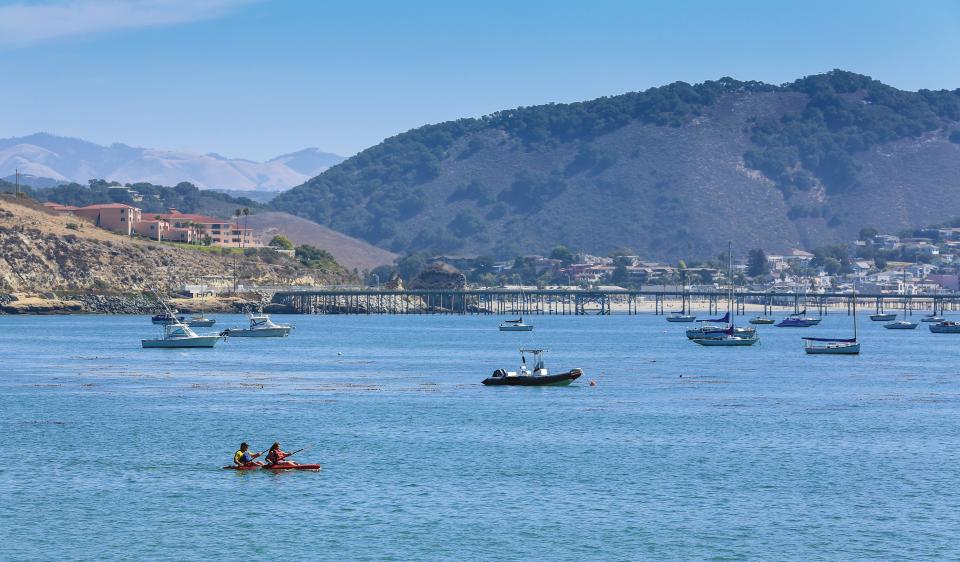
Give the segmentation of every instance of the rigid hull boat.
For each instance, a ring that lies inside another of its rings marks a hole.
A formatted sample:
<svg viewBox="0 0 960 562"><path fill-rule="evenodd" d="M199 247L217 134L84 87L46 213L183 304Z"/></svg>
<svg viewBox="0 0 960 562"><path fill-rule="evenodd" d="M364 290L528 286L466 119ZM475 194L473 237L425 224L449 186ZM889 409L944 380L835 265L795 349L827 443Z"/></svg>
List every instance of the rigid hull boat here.
<svg viewBox="0 0 960 562"><path fill-rule="evenodd" d="M960 333L960 323L953 321L945 321L947 320L934 324L929 324L929 328L932 333Z"/></svg>
<svg viewBox="0 0 960 562"><path fill-rule="evenodd" d="M691 315L686 314L682 311L675 311L666 317L667 322L680 322L685 323L694 322L696 319L696 317Z"/></svg>
<svg viewBox="0 0 960 562"><path fill-rule="evenodd" d="M522 317L516 320L507 320L503 322L499 325L499 331L533 331L533 325L527 324L524 323Z"/></svg>
<svg viewBox="0 0 960 562"><path fill-rule="evenodd" d="M759 316L749 319L749 323L756 325L771 325L775 323L775 320L772 318Z"/></svg>
<svg viewBox="0 0 960 562"><path fill-rule="evenodd" d="M293 328L290 324L279 324L275 323L265 314L248 314L249 324L249 328L230 328L223 331L221 335L232 337L287 337Z"/></svg>
<svg viewBox="0 0 960 562"><path fill-rule="evenodd" d="M221 339L221 335L199 335L192 331L189 326L180 322L173 322L164 325L164 332L162 337L157 339L146 339L142 340L142 348L212 348Z"/></svg>
<svg viewBox="0 0 960 562"><path fill-rule="evenodd" d="M945 321L945 318L936 314L930 314L932 315L924 316L921 320L922 322L927 323L939 323Z"/></svg>
<svg viewBox="0 0 960 562"><path fill-rule="evenodd" d="M489 386L567 386L582 375L582 371L576 368L560 374L550 374L544 365L542 355L547 350L537 349L521 349L522 365L518 372L509 372L503 369L498 369L489 377L483 380L482 384ZM532 369L527 368L525 357L527 353L534 355L534 365Z"/></svg>

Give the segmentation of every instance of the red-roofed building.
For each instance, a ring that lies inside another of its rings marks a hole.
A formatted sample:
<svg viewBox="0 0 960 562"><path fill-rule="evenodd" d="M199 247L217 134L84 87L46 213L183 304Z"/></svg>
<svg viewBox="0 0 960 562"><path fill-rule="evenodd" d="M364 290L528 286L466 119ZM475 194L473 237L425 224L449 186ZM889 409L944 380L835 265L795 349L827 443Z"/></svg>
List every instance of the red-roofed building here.
<svg viewBox="0 0 960 562"><path fill-rule="evenodd" d="M181 213L172 208L170 213L163 213L156 215L169 222L173 228L195 230L197 237L209 237L211 245L227 247L249 247L255 245L252 229L245 229L235 222L197 214Z"/></svg>
<svg viewBox="0 0 960 562"><path fill-rule="evenodd" d="M78 207L66 205L62 205L55 203L51 202L47 202L42 205L46 208L58 214L70 214L74 211L78 209Z"/></svg>
<svg viewBox="0 0 960 562"><path fill-rule="evenodd" d="M129 205L116 203L91 205L71 210L72 214L85 218L102 228L127 235L132 235L135 231L135 225L141 221L141 209Z"/></svg>

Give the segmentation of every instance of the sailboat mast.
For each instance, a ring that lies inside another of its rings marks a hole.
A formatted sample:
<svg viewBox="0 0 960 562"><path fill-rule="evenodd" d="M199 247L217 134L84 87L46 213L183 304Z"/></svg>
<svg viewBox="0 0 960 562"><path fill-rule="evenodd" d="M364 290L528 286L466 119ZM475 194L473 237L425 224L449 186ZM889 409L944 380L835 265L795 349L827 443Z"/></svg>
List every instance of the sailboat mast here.
<svg viewBox="0 0 960 562"><path fill-rule="evenodd" d="M732 262L733 264L732 255L732 241L728 241L728 296L727 311L729 315L729 322L732 327L733 325L732 300L733 298L733 287Z"/></svg>
<svg viewBox="0 0 960 562"><path fill-rule="evenodd" d="M857 316L857 308L856 285L856 280L854 280L853 291L853 303L854 337L855 342L858 336L857 330L858 326L857 321L858 323Z"/></svg>

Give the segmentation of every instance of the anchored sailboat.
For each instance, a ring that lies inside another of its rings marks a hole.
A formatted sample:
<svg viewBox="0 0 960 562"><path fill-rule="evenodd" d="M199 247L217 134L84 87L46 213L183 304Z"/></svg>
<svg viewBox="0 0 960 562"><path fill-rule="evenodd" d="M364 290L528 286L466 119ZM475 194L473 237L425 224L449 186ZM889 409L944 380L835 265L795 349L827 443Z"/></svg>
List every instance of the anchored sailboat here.
<svg viewBox="0 0 960 562"><path fill-rule="evenodd" d="M729 320L728 326L719 334L714 334L704 337L691 338L693 342L703 346L751 346L758 342L759 338L753 328L747 328L753 332L738 332L733 320L732 308L733 294L732 255L732 242L728 242L728 287L727 312L723 319Z"/></svg>
<svg viewBox="0 0 960 562"><path fill-rule="evenodd" d="M857 320L857 308L856 288L854 285L853 294L853 338L846 339L830 338L826 338L804 337L804 349L807 354L824 354L857 355L860 353L860 344L857 338L858 321Z"/></svg>

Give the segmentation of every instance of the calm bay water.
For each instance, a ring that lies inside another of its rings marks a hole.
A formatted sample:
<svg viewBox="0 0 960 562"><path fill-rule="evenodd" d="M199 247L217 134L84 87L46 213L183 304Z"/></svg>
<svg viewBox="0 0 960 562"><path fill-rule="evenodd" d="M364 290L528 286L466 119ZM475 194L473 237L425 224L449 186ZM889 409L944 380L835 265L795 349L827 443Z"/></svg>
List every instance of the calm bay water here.
<svg viewBox="0 0 960 562"><path fill-rule="evenodd" d="M231 339L211 350L142 350L138 339L157 334L147 317L1 317L0 431L9 457L0 467L0 559L224 559L238 556L349 559L866 559L959 557L960 336L886 330L863 317L861 357L815 357L803 355L800 335L847 336L850 318L838 313L810 330L760 326L762 341L756 348L702 348L684 339L684 328L654 316L534 317L533 333L498 333L496 317L386 316L275 317L298 326L289 339ZM584 368L585 377L568 388L485 388L479 382L497 367L516 369L519 345L543 346L550 369ZM324 464L321 473L239 473L221 470L242 439L263 450L276 439L289 451L315 442L298 460ZM239 324L242 317L221 315L216 330Z"/></svg>

